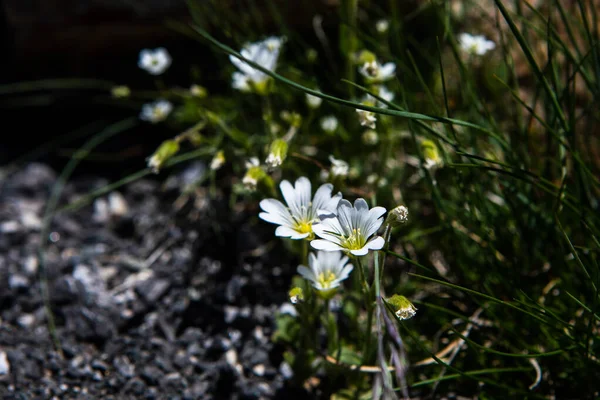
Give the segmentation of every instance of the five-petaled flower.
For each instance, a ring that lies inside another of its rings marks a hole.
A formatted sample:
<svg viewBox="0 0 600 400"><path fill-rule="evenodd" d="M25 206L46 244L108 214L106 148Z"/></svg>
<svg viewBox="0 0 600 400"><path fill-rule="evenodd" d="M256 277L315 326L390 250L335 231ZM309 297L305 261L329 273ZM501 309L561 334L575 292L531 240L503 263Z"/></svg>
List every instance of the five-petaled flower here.
<svg viewBox="0 0 600 400"><path fill-rule="evenodd" d="M166 119L172 111L173 107L172 103L166 100L158 100L152 103L148 103L143 105L140 115L140 119L153 123L157 123Z"/></svg>
<svg viewBox="0 0 600 400"><path fill-rule="evenodd" d="M359 68L359 72L364 76L369 83L380 83L394 78L396 70L396 65L391 62L386 63L382 65L376 60L373 60L366 62Z"/></svg>
<svg viewBox="0 0 600 400"><path fill-rule="evenodd" d="M275 71L280 52L284 39L276 37L270 37L262 41L246 44L240 52L241 56L261 66L270 71ZM243 92L249 92L253 90L259 93L265 93L267 89L267 83L270 76L259 70L251 66L244 61L230 54L230 60L239 71L233 73L232 78L232 87Z"/></svg>
<svg viewBox="0 0 600 400"><path fill-rule="evenodd" d="M311 182L305 177L301 177L296 180L294 187L288 180L281 181L280 188L288 207L276 199L265 199L260 202L260 207L263 211L258 215L261 219L274 224L281 225L275 230L275 235L281 237L288 237L292 239L310 239L314 238L313 224L319 221L318 213L325 213L330 215L335 212L337 206L342 196L340 192L332 196L333 184L324 184L319 187L311 202Z"/></svg>
<svg viewBox="0 0 600 400"><path fill-rule="evenodd" d="M334 294L337 288L343 280L347 279L353 268L352 264L349 264L349 258L339 251L334 252L318 252L316 257L314 253L309 253L309 267L302 265L298 266L297 271L301 276L310 281L312 285L319 293L323 297L328 298Z"/></svg>
<svg viewBox="0 0 600 400"><path fill-rule="evenodd" d="M488 40L482 35L472 35L468 33L461 33L458 38L459 44L462 50L470 54L480 56L495 48L496 44L492 41Z"/></svg>
<svg viewBox="0 0 600 400"><path fill-rule="evenodd" d="M374 207L370 210L366 201L359 197L352 206L350 202L344 199L337 204L337 214L331 214L319 213L320 222L313 226L313 231L320 238L311 241L311 246L317 250L334 251L340 250L356 256L362 256L367 254L369 250L378 250L383 248L385 241L381 236L373 236L383 223L383 215L387 210L382 207Z"/></svg>
<svg viewBox="0 0 600 400"><path fill-rule="evenodd" d="M166 71L166 70L171 64L172 60L170 55L166 49L162 47L152 50L148 49L144 49L140 51L139 56L138 66L153 75L159 75Z"/></svg>

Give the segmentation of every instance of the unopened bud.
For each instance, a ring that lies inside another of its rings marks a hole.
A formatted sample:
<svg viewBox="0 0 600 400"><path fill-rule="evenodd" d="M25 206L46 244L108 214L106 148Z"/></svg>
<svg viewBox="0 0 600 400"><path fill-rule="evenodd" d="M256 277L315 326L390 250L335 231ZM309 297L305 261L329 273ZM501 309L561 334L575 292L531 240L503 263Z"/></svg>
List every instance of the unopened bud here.
<svg viewBox="0 0 600 400"><path fill-rule="evenodd" d="M306 101L308 105L311 109L315 109L319 107L322 103L322 99L320 97L306 93Z"/></svg>
<svg viewBox="0 0 600 400"><path fill-rule="evenodd" d="M270 150L265 162L269 168L275 168L280 166L286 158L288 149L288 144L285 140L281 139L276 139L271 143Z"/></svg>
<svg viewBox="0 0 600 400"><path fill-rule="evenodd" d="M258 183L262 180L267 176L264 170L259 166L251 166L247 171L242 181L246 188L253 191L256 190Z"/></svg>
<svg viewBox="0 0 600 400"><path fill-rule="evenodd" d="M211 159L210 168L212 170L216 170L220 169L225 162L226 161L223 150L219 150L214 156L212 160Z"/></svg>
<svg viewBox="0 0 600 400"><path fill-rule="evenodd" d="M116 86L111 89L111 93L112 97L117 98L126 98L130 96L131 95L131 91L129 87L125 86Z"/></svg>
<svg viewBox="0 0 600 400"><path fill-rule="evenodd" d="M199 85L195 84L192 84L190 88L190 94L195 97L202 98L206 97L207 93L207 90L203 87Z"/></svg>
<svg viewBox="0 0 600 400"><path fill-rule="evenodd" d="M369 145L375 145L378 143L379 139L377 132L375 130L369 129L364 132L362 136L362 140L364 144Z"/></svg>
<svg viewBox="0 0 600 400"><path fill-rule="evenodd" d="M442 160L440 156L438 148L434 142L430 140L423 140L421 143L421 148L425 162L425 168L431 168L435 166L438 166L442 164Z"/></svg>
<svg viewBox="0 0 600 400"><path fill-rule="evenodd" d="M395 315L401 320L408 319L416 315L417 308L404 296L398 295L396 294L386 300L388 304L390 304L395 311Z"/></svg>
<svg viewBox="0 0 600 400"><path fill-rule="evenodd" d="M303 301L304 297L302 288L298 287L293 287L289 292L288 294L290 299L291 304L296 304Z"/></svg>
<svg viewBox="0 0 600 400"><path fill-rule="evenodd" d="M393 227L398 225L403 224L408 221L408 215L409 213L408 208L403 205L400 205L391 210L388 214L387 221L385 221Z"/></svg>
<svg viewBox="0 0 600 400"><path fill-rule="evenodd" d="M165 163L167 161L179 151L179 143L174 140L168 140L163 142L150 158L148 160L148 167L152 169L156 174Z"/></svg>

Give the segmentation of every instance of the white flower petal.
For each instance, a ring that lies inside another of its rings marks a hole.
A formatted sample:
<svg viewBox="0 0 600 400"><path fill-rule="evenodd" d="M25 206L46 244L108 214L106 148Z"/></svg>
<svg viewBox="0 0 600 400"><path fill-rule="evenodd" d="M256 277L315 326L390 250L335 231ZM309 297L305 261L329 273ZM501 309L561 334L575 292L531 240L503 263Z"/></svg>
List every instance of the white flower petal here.
<svg viewBox="0 0 600 400"><path fill-rule="evenodd" d="M381 236L377 236L377 237L371 240L366 243L365 248L367 248L373 250L378 250L382 249L385 244L385 240Z"/></svg>
<svg viewBox="0 0 600 400"><path fill-rule="evenodd" d="M334 243L327 240L319 239L315 239L310 242L311 246L316 249L318 250L329 251L336 251L345 250L344 248L339 245Z"/></svg>
<svg viewBox="0 0 600 400"><path fill-rule="evenodd" d="M368 254L368 248L365 246L360 249L352 250L350 250L350 253L356 256L363 256L367 254Z"/></svg>
<svg viewBox="0 0 600 400"><path fill-rule="evenodd" d="M260 202L259 206L264 212L259 214L259 218L271 223L282 225L292 226L293 222L291 218L288 210L280 201L273 199L265 199Z"/></svg>
<svg viewBox="0 0 600 400"><path fill-rule="evenodd" d="M295 230L287 226L280 226L275 230L275 235L279 237L288 237L288 238L297 240L298 239L303 239L307 237L308 237L309 233L302 233Z"/></svg>
<svg viewBox="0 0 600 400"><path fill-rule="evenodd" d="M379 72L379 78L382 80L386 80L391 79L394 75L396 70L396 66L394 63L388 62L380 67Z"/></svg>
<svg viewBox="0 0 600 400"><path fill-rule="evenodd" d="M307 267L303 265L299 265L297 268L297 273L306 279L314 282L316 279L316 277L312 269Z"/></svg>

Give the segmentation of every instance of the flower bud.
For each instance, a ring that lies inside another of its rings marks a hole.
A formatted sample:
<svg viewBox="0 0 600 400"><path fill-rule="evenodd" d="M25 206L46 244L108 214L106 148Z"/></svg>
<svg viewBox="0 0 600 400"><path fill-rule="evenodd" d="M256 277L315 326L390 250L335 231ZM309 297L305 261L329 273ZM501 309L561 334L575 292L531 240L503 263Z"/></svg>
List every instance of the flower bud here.
<svg viewBox="0 0 600 400"><path fill-rule="evenodd" d="M289 292L288 294L290 299L291 304L296 304L303 301L304 297L302 288L298 287L293 287Z"/></svg>
<svg viewBox="0 0 600 400"><path fill-rule="evenodd" d="M190 94L195 97L200 98L205 98L207 95L207 90L203 87L199 85L195 84L192 84L190 88Z"/></svg>
<svg viewBox="0 0 600 400"><path fill-rule="evenodd" d="M423 140L421 143L421 148L425 162L425 168L431 168L437 166L441 166L443 162L440 156L438 148L434 142L430 140Z"/></svg>
<svg viewBox="0 0 600 400"><path fill-rule="evenodd" d="M307 104L311 109L315 109L319 107L322 103L322 99L320 97L316 96L306 93L306 100Z"/></svg>
<svg viewBox="0 0 600 400"><path fill-rule="evenodd" d="M251 166L247 171L242 181L246 188L253 191L256 190L257 184L267 176L264 170L259 166Z"/></svg>
<svg viewBox="0 0 600 400"><path fill-rule="evenodd" d="M219 150L214 156L210 164L210 169L215 171L221 168L222 166L225 162L226 161L223 150Z"/></svg>
<svg viewBox="0 0 600 400"><path fill-rule="evenodd" d="M412 317L416 314L417 308L404 296L398 295L396 294L386 300L387 303L390 304L395 311L395 315L401 320L408 319Z"/></svg>
<svg viewBox="0 0 600 400"><path fill-rule="evenodd" d="M117 98L126 98L130 96L131 95L131 91L129 87L127 86L116 86L111 89L111 93L112 97Z"/></svg>
<svg viewBox="0 0 600 400"><path fill-rule="evenodd" d="M391 210L388 214L386 221L389 224L393 227L400 225L408 221L408 208L403 205L400 205Z"/></svg>
<svg viewBox="0 0 600 400"><path fill-rule="evenodd" d="M152 169L154 173L158 173L160 169L164 164L169 159L179 151L179 143L174 140L168 140L163 142L150 158L148 158L148 167Z"/></svg>
<svg viewBox="0 0 600 400"><path fill-rule="evenodd" d="M369 129L364 132L362 136L362 140L364 144L369 145L375 145L378 143L379 139L377 132L375 130Z"/></svg>
<svg viewBox="0 0 600 400"><path fill-rule="evenodd" d="M285 140L281 139L276 139L271 143L270 150L265 162L269 168L275 168L280 166L286 158L288 149L288 144Z"/></svg>

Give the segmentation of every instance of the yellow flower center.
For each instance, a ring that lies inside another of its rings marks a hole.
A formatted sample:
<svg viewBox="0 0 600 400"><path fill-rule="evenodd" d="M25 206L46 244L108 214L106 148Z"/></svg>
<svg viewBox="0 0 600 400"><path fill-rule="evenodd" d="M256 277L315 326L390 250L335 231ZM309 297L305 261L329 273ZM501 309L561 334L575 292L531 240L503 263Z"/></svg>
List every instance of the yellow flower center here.
<svg viewBox="0 0 600 400"><path fill-rule="evenodd" d="M329 289L336 278L336 276L333 272L329 271L328 271L324 273L323 272L318 274L317 279L317 283L324 289Z"/></svg>
<svg viewBox="0 0 600 400"><path fill-rule="evenodd" d="M365 239L361 233L360 228L353 228L350 236L342 238L342 246L350 250L357 250L362 248L365 243Z"/></svg>

